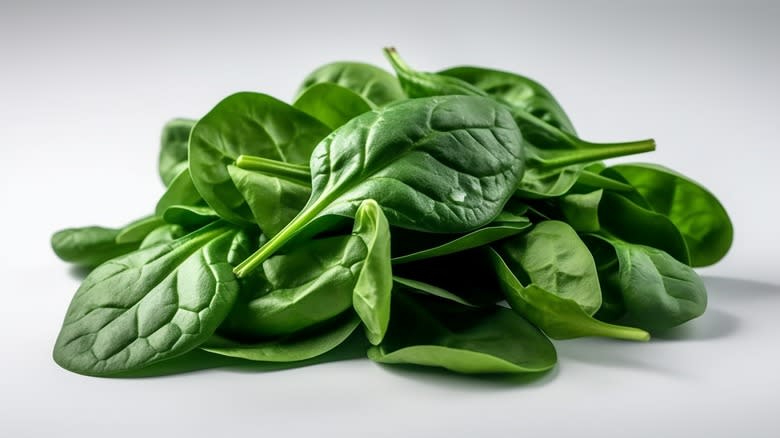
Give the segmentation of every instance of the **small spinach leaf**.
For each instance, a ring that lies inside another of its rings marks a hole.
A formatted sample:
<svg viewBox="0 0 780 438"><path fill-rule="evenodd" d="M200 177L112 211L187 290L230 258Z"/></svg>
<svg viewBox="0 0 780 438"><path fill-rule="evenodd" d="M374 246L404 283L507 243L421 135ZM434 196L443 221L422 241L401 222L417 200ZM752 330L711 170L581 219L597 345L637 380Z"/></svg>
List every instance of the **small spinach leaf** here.
<svg viewBox="0 0 780 438"><path fill-rule="evenodd" d="M331 131L316 119L270 96L256 93L237 93L223 100L193 127L189 147L189 166L195 187L208 204L222 217L237 224L246 225L254 222L254 216L243 195L235 186L227 167L233 164L239 155L249 155L300 164L308 163L313 147Z"/></svg>
<svg viewBox="0 0 780 438"><path fill-rule="evenodd" d="M496 273L498 277L507 300L514 311L526 318L532 323L554 339L567 339L588 336L600 336L639 341L645 341L649 339L649 335L641 329L610 324L595 319L575 301L558 295L542 288L532 283L526 286L521 283L497 252L490 250Z"/></svg>
<svg viewBox="0 0 780 438"><path fill-rule="evenodd" d="M158 170L161 178L166 187L170 185L174 178L187 166L188 154L188 144L190 132L196 121L188 119L173 119L164 125L161 137L161 144L158 162Z"/></svg>
<svg viewBox="0 0 780 438"><path fill-rule="evenodd" d="M154 211L157 216L162 217L166 209L171 206L176 205L198 206L205 203L195 187L188 167L184 167L181 171L169 184L165 192L158 201Z"/></svg>
<svg viewBox="0 0 780 438"><path fill-rule="evenodd" d="M318 327L314 330L300 332L255 343L243 343L215 336L208 340L201 348L206 351L220 355L257 361L272 362L289 362L306 360L324 354L342 344L355 330L360 325L360 320L349 311L344 314Z"/></svg>
<svg viewBox="0 0 780 438"><path fill-rule="evenodd" d="M116 238L120 231L119 229L109 228L98 226L89 226L85 227L64 229L54 233L51 239L51 246L57 256L62 260L82 267L93 268L113 258L136 250L141 242L117 243Z"/></svg>
<svg viewBox="0 0 780 438"><path fill-rule="evenodd" d="M317 68L305 78L299 90L298 96L314 85L322 83L330 83L338 85L352 91L367 100L373 107L377 107L406 98L397 79L386 71L373 65L355 62L334 62Z"/></svg>
<svg viewBox="0 0 780 438"><path fill-rule="evenodd" d="M372 109L371 105L359 95L348 89L332 83L319 83L308 88L299 96L293 104L294 107L316 118L333 130L341 126L353 118Z"/></svg>
<svg viewBox="0 0 780 438"><path fill-rule="evenodd" d="M507 308L497 306L477 309L422 296L413 297L402 293L394 293L391 325L385 340L381 345L369 349L368 357L377 362L392 364L412 364L439 367L462 373L521 373L545 371L553 367L557 359L554 347L540 331Z"/></svg>

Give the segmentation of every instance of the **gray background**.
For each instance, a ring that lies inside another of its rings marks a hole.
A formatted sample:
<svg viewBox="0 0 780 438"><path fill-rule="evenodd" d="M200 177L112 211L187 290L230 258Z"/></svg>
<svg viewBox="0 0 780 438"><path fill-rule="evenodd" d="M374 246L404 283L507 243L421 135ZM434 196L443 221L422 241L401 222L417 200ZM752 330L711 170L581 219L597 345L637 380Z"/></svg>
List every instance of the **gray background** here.
<svg viewBox="0 0 780 438"><path fill-rule="evenodd" d="M499 2L482 0L472 3L401 1L380 5L365 1L291 2L169 2L158 4L68 1L0 3L0 166L2 303L0 307L0 436L101 436L160 436L164 432L202 436L240 432L259 435L450 436L498 435L551 436L779 436L778 321L780 307L777 206L780 118L780 8L777 2ZM61 370L50 359L51 348L78 277L50 253L47 240L55 229L91 223L117 225L148 211L162 191L155 169L159 129L169 117L200 117L227 94L256 89L289 100L305 73L323 63L343 58L386 65L379 49L393 44L415 68L434 70L457 64L476 64L517 71L538 79L555 93L584 138L600 142L655 137L659 151L636 159L662 163L693 177L715 192L731 214L737 233L731 254L717 266L701 270L710 291L710 308L705 316L646 345L594 339L558 342L560 366L538 379L480 379L380 366L361 359L274 372L251 366L235 366L152 379L117 380L86 378Z"/></svg>

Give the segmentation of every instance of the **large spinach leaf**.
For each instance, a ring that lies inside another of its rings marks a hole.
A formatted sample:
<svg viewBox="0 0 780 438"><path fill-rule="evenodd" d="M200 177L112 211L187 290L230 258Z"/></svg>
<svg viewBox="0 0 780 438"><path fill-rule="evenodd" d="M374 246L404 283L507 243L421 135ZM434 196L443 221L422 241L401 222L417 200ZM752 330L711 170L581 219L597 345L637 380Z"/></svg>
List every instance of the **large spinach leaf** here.
<svg viewBox="0 0 780 438"><path fill-rule="evenodd" d="M216 223L169 243L163 243L113 259L91 272L75 295L68 310L54 349L54 360L63 367L75 372L91 375L107 375L142 368L155 362L177 356L195 348L211 335L231 308L238 291L238 285L230 264L248 252L248 237L223 223Z"/></svg>
<svg viewBox="0 0 780 438"><path fill-rule="evenodd" d="M444 96L403 101L357 117L328 136L313 151L310 165L312 177L312 195L304 209L280 232L236 269L237 276L245 276L316 218L331 214L351 216L362 200L372 198L380 204L392 225L418 230L455 233L468 231L484 225L497 216L514 190L523 171L523 151L520 133L507 111L490 99L467 96Z"/></svg>

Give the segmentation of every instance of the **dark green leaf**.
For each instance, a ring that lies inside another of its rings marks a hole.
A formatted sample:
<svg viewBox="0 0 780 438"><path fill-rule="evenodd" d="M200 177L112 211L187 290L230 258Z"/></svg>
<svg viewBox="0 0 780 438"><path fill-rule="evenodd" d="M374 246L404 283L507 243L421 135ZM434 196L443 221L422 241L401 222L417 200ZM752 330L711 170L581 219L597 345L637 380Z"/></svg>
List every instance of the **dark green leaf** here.
<svg viewBox="0 0 780 438"><path fill-rule="evenodd" d="M372 65L354 62L335 62L319 67L305 78L299 90L299 95L315 84L326 83L332 83L348 89L362 97L376 107L406 98L397 79L385 70Z"/></svg>
<svg viewBox="0 0 780 438"><path fill-rule="evenodd" d="M354 92L348 89L332 83L319 83L307 88L297 99L292 106L316 118L333 130L343 125L353 118L372 109L370 103Z"/></svg>
<svg viewBox="0 0 780 438"><path fill-rule="evenodd" d="M163 182L167 187L180 172L187 166L188 154L188 143L190 132L195 123L195 120L183 119L175 119L170 121L164 126L161 137L161 144L158 162L158 168L159 174Z"/></svg>

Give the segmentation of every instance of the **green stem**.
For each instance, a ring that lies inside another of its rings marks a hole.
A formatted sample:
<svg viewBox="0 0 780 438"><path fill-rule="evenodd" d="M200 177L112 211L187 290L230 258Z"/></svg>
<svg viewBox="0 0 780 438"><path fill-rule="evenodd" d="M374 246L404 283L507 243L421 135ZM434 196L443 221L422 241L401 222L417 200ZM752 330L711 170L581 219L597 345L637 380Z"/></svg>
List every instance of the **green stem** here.
<svg viewBox="0 0 780 438"><path fill-rule="evenodd" d="M383 50L386 57L396 71L401 71L408 72L412 70L407 63L403 61L397 51L394 47L385 47Z"/></svg>
<svg viewBox="0 0 780 438"><path fill-rule="evenodd" d="M583 164L595 161L647 152L655 150L655 141L650 139L632 142L600 144L581 142L587 147L578 149L540 149L536 148L535 154L538 158L540 162L539 167L543 169L553 169L560 168L576 164Z"/></svg>
<svg viewBox="0 0 780 438"><path fill-rule="evenodd" d="M591 331L593 335L633 341L648 341L650 338L650 334L644 330L632 327L615 325L596 320L594 318L594 323Z"/></svg>
<svg viewBox="0 0 780 438"><path fill-rule="evenodd" d="M274 236L254 253L234 268L233 272L239 278L243 278L247 276L303 229L307 223L316 217L323 207L319 207L316 205L312 208L305 208L289 223L278 233ZM325 203L319 203L320 206Z"/></svg>
<svg viewBox="0 0 780 438"><path fill-rule="evenodd" d="M293 164L254 156L244 155L240 155L236 160L236 166L242 169L256 171L288 179L310 185L311 179L309 166L305 165Z"/></svg>

